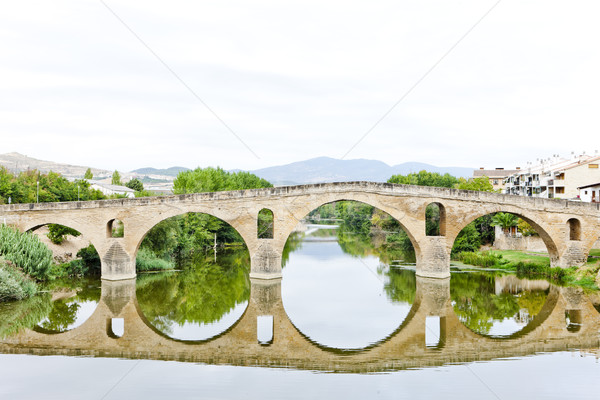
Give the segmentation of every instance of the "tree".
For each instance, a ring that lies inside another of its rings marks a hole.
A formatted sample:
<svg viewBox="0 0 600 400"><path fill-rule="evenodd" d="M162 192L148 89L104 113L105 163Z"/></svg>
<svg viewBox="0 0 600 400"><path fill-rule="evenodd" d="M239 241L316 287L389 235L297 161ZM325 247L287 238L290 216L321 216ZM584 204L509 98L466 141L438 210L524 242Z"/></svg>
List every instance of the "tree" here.
<svg viewBox="0 0 600 400"><path fill-rule="evenodd" d="M122 186L121 178L120 173L116 170L115 170L112 176L112 184Z"/></svg>
<svg viewBox="0 0 600 400"><path fill-rule="evenodd" d="M394 175L388 179L387 183L425 186L429 186L453 188L460 181L455 177L447 173L443 175L435 172L429 172L425 170L422 170L417 173L410 173L406 176L398 174L399 175Z"/></svg>
<svg viewBox="0 0 600 400"><path fill-rule="evenodd" d="M144 190L144 188L143 183L138 179L136 177L125 184L125 186L137 192L140 192Z"/></svg>
<svg viewBox="0 0 600 400"><path fill-rule="evenodd" d="M89 180L93 179L93 173L92 173L90 168L88 168L85 173L84 175L84 179Z"/></svg>
<svg viewBox="0 0 600 400"><path fill-rule="evenodd" d="M492 217L492 221L491 226L500 226L505 233L512 227L518 225L518 219L515 215L508 213L498 212Z"/></svg>
<svg viewBox="0 0 600 400"><path fill-rule="evenodd" d="M477 191L494 192L493 185L489 181L489 177L481 176L483 177L471 178L467 179L463 178L460 178L458 183L456 187L457 189Z"/></svg>
<svg viewBox="0 0 600 400"><path fill-rule="evenodd" d="M77 237L81 235L81 233L71 228L62 225L56 224L48 224L49 231L47 235L51 242L55 244L61 244L65 240L67 235L71 235L72 236Z"/></svg>

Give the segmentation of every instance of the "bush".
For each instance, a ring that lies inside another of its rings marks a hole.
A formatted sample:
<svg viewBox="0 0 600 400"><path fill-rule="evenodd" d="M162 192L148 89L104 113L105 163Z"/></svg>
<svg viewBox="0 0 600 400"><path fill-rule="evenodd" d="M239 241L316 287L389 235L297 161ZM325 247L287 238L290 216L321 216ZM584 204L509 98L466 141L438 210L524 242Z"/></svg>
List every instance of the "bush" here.
<svg viewBox="0 0 600 400"><path fill-rule="evenodd" d="M156 271L174 269L174 263L170 261L157 257L152 251L146 248L142 248L137 252L136 263L136 271L140 272L149 271Z"/></svg>
<svg viewBox="0 0 600 400"><path fill-rule="evenodd" d="M16 267L20 269L28 275L39 280L44 280L49 278L49 273L53 264L53 253L47 246L42 243L36 235L29 233L22 233L15 229L4 225L0 225L0 255L15 264Z"/></svg>
<svg viewBox="0 0 600 400"><path fill-rule="evenodd" d="M21 300L32 296L37 293L37 287L34 281L27 276L10 262L4 260L0 260L0 301Z"/></svg>
<svg viewBox="0 0 600 400"><path fill-rule="evenodd" d="M551 268L549 264L530 263L518 262L513 265L517 272L517 275L526 275L529 277L534 276L557 280L558 281L563 281L567 276L568 270L558 267Z"/></svg>

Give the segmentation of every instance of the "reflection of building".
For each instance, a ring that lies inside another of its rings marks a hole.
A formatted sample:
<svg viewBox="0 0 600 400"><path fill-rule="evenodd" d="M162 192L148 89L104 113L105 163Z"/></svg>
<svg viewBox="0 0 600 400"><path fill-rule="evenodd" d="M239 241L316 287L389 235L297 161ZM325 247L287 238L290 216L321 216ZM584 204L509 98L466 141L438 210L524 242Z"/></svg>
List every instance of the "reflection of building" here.
<svg viewBox="0 0 600 400"><path fill-rule="evenodd" d="M577 156L573 155L568 159L555 155L551 158L540 160L535 165L530 162L527 168L520 170L506 178L504 193L516 195L537 197L574 199L580 196L580 188L600 181L600 156L596 153L593 157L584 154Z"/></svg>
<svg viewBox="0 0 600 400"><path fill-rule="evenodd" d="M494 190L504 190L504 180L509 176L515 173L519 172L519 168L512 170L506 170L503 168L498 168L491 170L487 170L482 167L478 170L474 170L473 175L474 178L477 178L485 176L489 179L490 184L492 184Z"/></svg>

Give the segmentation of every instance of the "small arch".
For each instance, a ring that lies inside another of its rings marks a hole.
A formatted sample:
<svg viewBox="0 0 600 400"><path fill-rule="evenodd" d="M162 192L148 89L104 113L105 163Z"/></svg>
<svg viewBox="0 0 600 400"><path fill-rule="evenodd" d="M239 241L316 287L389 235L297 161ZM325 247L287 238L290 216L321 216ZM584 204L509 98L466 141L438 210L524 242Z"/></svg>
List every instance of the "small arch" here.
<svg viewBox="0 0 600 400"><path fill-rule="evenodd" d="M257 340L260 345L267 346L273 343L274 333L274 320L273 315L261 315L257 317Z"/></svg>
<svg viewBox="0 0 600 400"><path fill-rule="evenodd" d="M122 221L118 219L111 219L107 224L106 235L107 233L107 238L123 238L124 236L124 225Z"/></svg>
<svg viewBox="0 0 600 400"><path fill-rule="evenodd" d="M426 236L446 236L446 213L445 208L442 204L438 202L434 202L427 205L425 213L425 224Z"/></svg>
<svg viewBox="0 0 600 400"><path fill-rule="evenodd" d="M112 318L107 321L107 332L109 337L114 338L119 338L123 336L125 327L124 324L125 324L123 318Z"/></svg>
<svg viewBox="0 0 600 400"><path fill-rule="evenodd" d="M259 210L257 221L257 239L273 239L274 235L274 219L273 212L266 208Z"/></svg>
<svg viewBox="0 0 600 400"><path fill-rule="evenodd" d="M581 240L581 224L579 220L575 218L570 218L567 222L569 229L569 240L573 240L577 241Z"/></svg>
<svg viewBox="0 0 600 400"><path fill-rule="evenodd" d="M565 310L565 316L566 328L568 332L574 333L579 332L581 328L583 323L583 319L581 310Z"/></svg>

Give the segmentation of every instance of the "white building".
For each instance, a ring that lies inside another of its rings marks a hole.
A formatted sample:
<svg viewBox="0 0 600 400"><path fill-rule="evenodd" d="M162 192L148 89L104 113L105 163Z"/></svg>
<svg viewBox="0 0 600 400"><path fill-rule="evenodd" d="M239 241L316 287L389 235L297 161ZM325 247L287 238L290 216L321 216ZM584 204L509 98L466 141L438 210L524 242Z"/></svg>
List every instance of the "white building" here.
<svg viewBox="0 0 600 400"><path fill-rule="evenodd" d="M596 203L600 202L600 182L584 186L578 188L580 192L579 196L582 201Z"/></svg>
<svg viewBox="0 0 600 400"><path fill-rule="evenodd" d="M552 198L575 199L580 197L580 188L600 181L600 157L597 152L592 156L583 154L578 156L572 155L571 159L561 158L557 155L547 159L538 160L536 164L528 163L527 167L520 170L505 179L505 186L504 193L508 194L537 197Z"/></svg>
<svg viewBox="0 0 600 400"><path fill-rule="evenodd" d="M124 186L115 185L104 183L96 182L90 183L90 188L100 190L103 194L107 196L116 195L124 195L129 198L135 198L135 192L134 190Z"/></svg>

